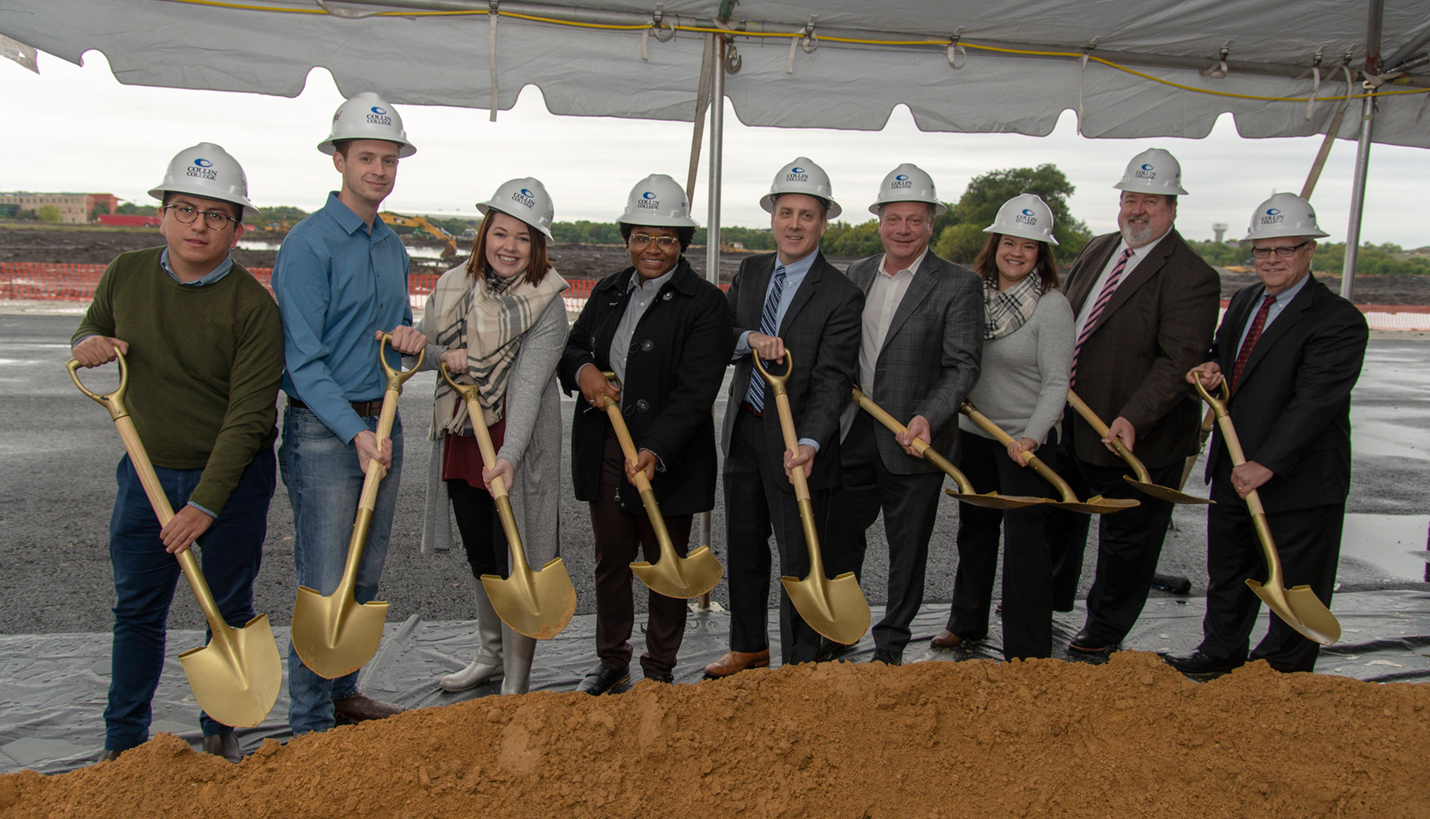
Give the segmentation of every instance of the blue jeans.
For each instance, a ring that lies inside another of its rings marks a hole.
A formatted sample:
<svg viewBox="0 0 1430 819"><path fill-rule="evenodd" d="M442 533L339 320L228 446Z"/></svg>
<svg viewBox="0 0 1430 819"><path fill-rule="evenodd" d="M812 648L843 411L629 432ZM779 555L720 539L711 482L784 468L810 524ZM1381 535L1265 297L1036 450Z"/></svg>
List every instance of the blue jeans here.
<svg viewBox="0 0 1430 819"><path fill-rule="evenodd" d="M164 662L167 617L181 570L175 556L167 553L159 536L161 527L128 456L123 457L116 470L118 489L110 526L110 553L116 589L109 696L105 712L106 750L123 751L146 742L151 718L151 700L159 681ZM260 451L248 465L222 511L196 543L203 573L226 624L243 627L254 615L252 586L260 567L268 509L276 485L274 455L271 446ZM155 467L155 471L173 509L183 509L202 476L203 469L180 470ZM200 713L200 722L204 736L228 733L234 730Z"/></svg>
<svg viewBox="0 0 1430 819"><path fill-rule="evenodd" d="M289 406L285 412L280 450L282 476L293 509L295 528L293 549L297 583L329 596L336 591L341 579L365 474L359 470L355 444L342 442L310 409ZM357 693L357 672L329 681L305 667L290 641L288 660L290 709L289 720L294 736L334 727L334 701ZM401 417L396 418L392 432L392 465L378 492L354 591L356 602L365 603L375 600L386 555L397 497L403 451ZM377 415L363 418L369 429L376 431Z"/></svg>

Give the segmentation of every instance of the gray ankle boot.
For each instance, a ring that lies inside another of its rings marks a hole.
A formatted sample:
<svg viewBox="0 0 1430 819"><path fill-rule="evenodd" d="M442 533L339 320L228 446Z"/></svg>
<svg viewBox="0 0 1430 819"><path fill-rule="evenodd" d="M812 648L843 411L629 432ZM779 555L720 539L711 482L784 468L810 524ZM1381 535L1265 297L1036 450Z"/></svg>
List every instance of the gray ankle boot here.
<svg viewBox="0 0 1430 819"><path fill-rule="evenodd" d="M505 678L502 684L502 694L523 694L528 692L530 673L537 641L533 638L522 635L503 624L503 654Z"/></svg>
<svg viewBox="0 0 1430 819"><path fill-rule="evenodd" d="M503 625L493 607L479 578L474 578L478 628L480 639L480 645L473 662L461 670L442 677L438 682L442 689L451 692L468 690L486 682L498 682L504 678L502 630Z"/></svg>

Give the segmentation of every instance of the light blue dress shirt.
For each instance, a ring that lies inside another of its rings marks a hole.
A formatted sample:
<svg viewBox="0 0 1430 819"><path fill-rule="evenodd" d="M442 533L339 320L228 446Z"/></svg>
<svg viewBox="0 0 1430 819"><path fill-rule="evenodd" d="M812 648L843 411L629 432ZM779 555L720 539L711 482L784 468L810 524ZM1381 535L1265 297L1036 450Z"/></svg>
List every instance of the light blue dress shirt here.
<svg viewBox="0 0 1430 819"><path fill-rule="evenodd" d="M768 298L774 283L773 271L783 265L786 275L780 301L776 313L776 328L781 327L789 305L813 264L820 254L817 249L804 257L789 264L781 264L777 254L767 288L760 302L762 306ZM751 353L751 348L748 343L748 336L752 331L744 331L740 336L733 355L734 360ZM799 438L798 443L811 446L817 452L821 450L818 442L809 438Z"/></svg>
<svg viewBox="0 0 1430 819"><path fill-rule="evenodd" d="M381 398L387 384L378 360L377 332L413 323L407 284L410 260L398 236L378 217L370 227L338 199L336 192L330 194L324 207L292 228L277 254L272 281L283 323L286 368L282 382L284 393L303 402L339 438L347 443L367 427L349 403ZM388 347L388 365L400 368L400 354Z"/></svg>
<svg viewBox="0 0 1430 819"><path fill-rule="evenodd" d="M231 251L216 268L198 279L190 282L183 282L174 272L169 263L169 251L167 247L161 252L160 263L163 268L174 280L182 285L198 287L212 284L222 279L231 271L233 264Z"/></svg>
<svg viewBox="0 0 1430 819"><path fill-rule="evenodd" d="M1263 327L1263 333L1284 310L1290 302L1304 287L1310 279L1309 273L1290 288L1275 296L1275 300L1269 309L1266 321ZM1242 329L1237 347L1238 354L1249 332L1266 294L1263 292L1262 296L1258 298Z"/></svg>

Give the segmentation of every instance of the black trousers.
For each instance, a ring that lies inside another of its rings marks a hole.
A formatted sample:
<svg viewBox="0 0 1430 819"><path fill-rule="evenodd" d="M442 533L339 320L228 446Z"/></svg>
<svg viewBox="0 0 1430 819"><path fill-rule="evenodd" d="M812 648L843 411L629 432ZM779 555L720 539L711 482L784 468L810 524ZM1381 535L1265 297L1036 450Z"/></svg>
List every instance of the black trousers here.
<svg viewBox="0 0 1430 819"><path fill-rule="evenodd" d="M1099 516L1098 556L1094 579L1087 601L1088 617L1082 631L1090 643L1105 645L1120 643L1132 629L1146 602L1174 505L1142 493L1122 479L1131 471L1124 467L1103 467L1083 462L1072 453L1072 424L1069 416L1074 412L1070 407L1065 410L1063 434L1058 471L1081 500L1095 494L1111 499L1134 499L1140 506ZM1054 609L1070 612L1080 576L1090 516L1050 507L1047 524L1054 569ZM1164 486L1177 486L1185 463L1179 463L1148 469L1152 483Z"/></svg>
<svg viewBox="0 0 1430 819"><path fill-rule="evenodd" d="M771 562L768 540L774 534L782 575L803 578L809 574L808 552L795 496L784 472L782 460L767 458L761 425L776 419L760 419L739 408L723 472L727 513L727 574L730 591L731 625L730 648L739 652L756 652L768 648L767 617ZM782 663L813 662L818 652L821 637L801 617L782 588L780 592L780 637ZM816 534L824 541L831 490L811 490ZM824 458L838 457L837 452L822 452L813 460L816 471Z"/></svg>
<svg viewBox="0 0 1430 819"><path fill-rule="evenodd" d="M959 502L960 524L957 539L959 557L947 630L966 639L980 639L987 635L993 584L997 568L1000 528L1003 536L1002 612L1004 658L1050 658L1052 646L1052 567L1045 527L1050 506L1036 506L1010 510L987 509ZM995 491L1005 495L1048 496L1051 487L1030 468L1020 467L1008 457L1006 447L990 439L961 430L961 468L979 494ZM1040 447L1037 456L1051 467L1057 456L1054 447Z"/></svg>
<svg viewBox="0 0 1430 819"><path fill-rule="evenodd" d="M494 500L486 489L473 487L464 480L446 480L446 484L460 535L474 577L490 574L508 577L508 544Z"/></svg>
<svg viewBox="0 0 1430 819"><path fill-rule="evenodd" d="M832 577L850 570L862 579L862 568L867 547L866 530L874 523L882 507L889 554L889 568L885 615L871 630L878 650L902 652L911 638L910 625L923 601L929 543L935 524L938 503L944 478L943 473L893 474L885 466L875 445L875 421L867 413L859 412L840 447L842 486L833 493L828 534L822 545L827 574Z"/></svg>
<svg viewBox="0 0 1430 819"><path fill-rule="evenodd" d="M1248 578L1264 582L1267 570L1247 507L1232 488L1228 473L1213 480L1211 498L1217 502L1208 508L1208 565L1209 579L1203 641L1198 649L1207 656L1234 665L1247 659L1248 641L1262 603L1245 582ZM1282 563L1284 586L1309 585L1321 602L1330 605L1338 563L1345 508L1343 503L1267 514L1268 523ZM1264 659L1274 668L1282 672L1314 671L1320 645L1302 636L1272 613L1268 633L1250 654L1250 660Z"/></svg>
<svg viewBox="0 0 1430 819"><path fill-rule="evenodd" d="M627 669L633 653L629 640L634 627L633 574L629 565L641 553L648 562L659 561L659 544L643 506L638 514L627 514L621 510L616 494L626 481L624 470L625 459L614 431L608 429L602 458L598 499L589 504L593 530L595 555L596 635L597 652L602 664L619 669ZM645 633L646 651L640 659L646 677L662 676L673 671L686 626L686 601L668 597L639 585L647 592L648 624ZM675 551L681 557L686 556L693 515L663 517Z"/></svg>

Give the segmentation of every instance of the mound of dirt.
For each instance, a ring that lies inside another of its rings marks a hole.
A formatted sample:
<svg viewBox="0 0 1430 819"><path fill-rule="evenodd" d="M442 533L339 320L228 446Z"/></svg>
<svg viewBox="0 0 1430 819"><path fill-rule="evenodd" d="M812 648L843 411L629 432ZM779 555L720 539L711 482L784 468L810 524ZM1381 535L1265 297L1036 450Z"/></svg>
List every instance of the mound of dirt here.
<svg viewBox="0 0 1430 819"><path fill-rule="evenodd" d="M1151 654L1126 653L1099 667L1057 661L806 665L743 673L724 681L672 687L646 682L617 697L555 692L475 700L278 743L271 740L237 766L191 751L184 741L165 734L111 762L50 778L29 771L0 778L0 817L453 817L753 816L758 817L1249 817L1370 817L1430 815L1422 760L1430 742L1430 686L1373 684L1330 676L1280 675L1261 662L1204 685L1188 681Z"/></svg>

